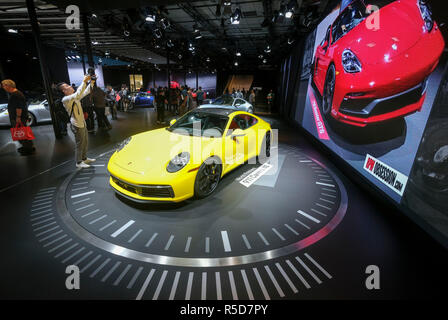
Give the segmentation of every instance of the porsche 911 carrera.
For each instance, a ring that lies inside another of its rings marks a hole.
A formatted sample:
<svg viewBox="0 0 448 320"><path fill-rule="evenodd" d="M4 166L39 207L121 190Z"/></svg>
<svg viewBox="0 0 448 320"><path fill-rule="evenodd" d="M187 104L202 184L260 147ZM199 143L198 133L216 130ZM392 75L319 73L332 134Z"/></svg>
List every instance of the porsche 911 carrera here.
<svg viewBox="0 0 448 320"><path fill-rule="evenodd" d="M120 195L137 202L180 202L192 197L203 198L213 193L222 177L229 172L250 159L256 159L260 162L269 159L271 147L271 127L266 121L252 114L223 108L201 108L189 112L177 120L173 120L169 127L144 132L130 137L121 143L108 162L108 171L110 175L110 185Z"/></svg>
<svg viewBox="0 0 448 320"><path fill-rule="evenodd" d="M348 5L328 28L325 36L316 50L312 70L312 80L322 97L322 112L327 118L351 125L361 127L393 119L401 118L421 110L426 94L428 78L438 64L445 45L439 26L433 19L429 5L426 0L355 0ZM371 24L375 18L379 21L378 29ZM373 11L374 5L379 11Z"/></svg>

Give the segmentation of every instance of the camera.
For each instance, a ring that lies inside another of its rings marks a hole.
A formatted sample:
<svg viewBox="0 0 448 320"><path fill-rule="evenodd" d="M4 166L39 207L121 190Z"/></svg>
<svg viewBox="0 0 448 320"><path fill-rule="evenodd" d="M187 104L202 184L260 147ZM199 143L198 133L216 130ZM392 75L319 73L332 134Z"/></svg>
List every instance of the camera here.
<svg viewBox="0 0 448 320"><path fill-rule="evenodd" d="M96 80L95 70L92 68L88 68L88 72L87 70L88 75L92 76L91 77L91 80Z"/></svg>

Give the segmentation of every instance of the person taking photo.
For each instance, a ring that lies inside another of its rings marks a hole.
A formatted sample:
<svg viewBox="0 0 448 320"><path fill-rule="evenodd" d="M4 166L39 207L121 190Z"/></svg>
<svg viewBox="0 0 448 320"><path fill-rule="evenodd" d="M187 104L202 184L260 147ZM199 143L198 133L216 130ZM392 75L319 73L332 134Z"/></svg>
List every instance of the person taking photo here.
<svg viewBox="0 0 448 320"><path fill-rule="evenodd" d="M76 146L75 153L76 163L76 167L80 169L90 167L90 163L96 161L96 159L87 158L88 140L88 134L86 126L86 122L84 116L84 112L82 108L81 101L82 98L89 94L95 82L90 75L86 75L82 83L75 92L72 86L71 86L66 83L59 84L58 87L64 95L62 102L67 111L70 116L71 130L75 136ZM90 80L90 85L87 84Z"/></svg>

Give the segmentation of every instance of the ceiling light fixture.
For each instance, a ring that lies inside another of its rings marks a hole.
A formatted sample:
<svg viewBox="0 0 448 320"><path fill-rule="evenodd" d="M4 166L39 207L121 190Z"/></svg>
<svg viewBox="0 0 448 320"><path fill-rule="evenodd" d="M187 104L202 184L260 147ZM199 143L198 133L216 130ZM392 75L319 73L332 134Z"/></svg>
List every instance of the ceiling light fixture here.
<svg viewBox="0 0 448 320"><path fill-rule="evenodd" d="M286 8L286 10L285 17L289 19L290 18L293 16L294 12L295 9L297 4L296 0L290 0Z"/></svg>
<svg viewBox="0 0 448 320"><path fill-rule="evenodd" d="M151 14L150 14L146 16L145 21L148 22L155 22L156 18L155 15Z"/></svg>
<svg viewBox="0 0 448 320"><path fill-rule="evenodd" d="M11 28L7 30L9 31L7 32L17 34L18 32L18 30L17 29L13 29Z"/></svg>
<svg viewBox="0 0 448 320"><path fill-rule="evenodd" d="M236 56L241 56L241 52L237 51L236 54Z"/></svg>
<svg viewBox="0 0 448 320"><path fill-rule="evenodd" d="M231 24L239 24L241 19L241 10L238 8L237 7L233 13L230 18Z"/></svg>

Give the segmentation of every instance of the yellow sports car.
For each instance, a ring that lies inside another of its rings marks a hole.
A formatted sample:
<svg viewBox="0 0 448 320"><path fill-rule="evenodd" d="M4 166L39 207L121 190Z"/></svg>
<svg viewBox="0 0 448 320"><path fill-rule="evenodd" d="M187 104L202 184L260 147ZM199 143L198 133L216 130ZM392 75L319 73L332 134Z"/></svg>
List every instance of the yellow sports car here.
<svg viewBox="0 0 448 320"><path fill-rule="evenodd" d="M128 138L120 144L108 162L108 170L110 174L110 183L117 193L125 197L138 202L179 202L194 196L200 198L210 195L216 188L222 176L247 161L266 159L270 156L271 130L270 124L250 113L220 108L201 108L189 112L177 120L172 120L169 127L144 132Z"/></svg>

